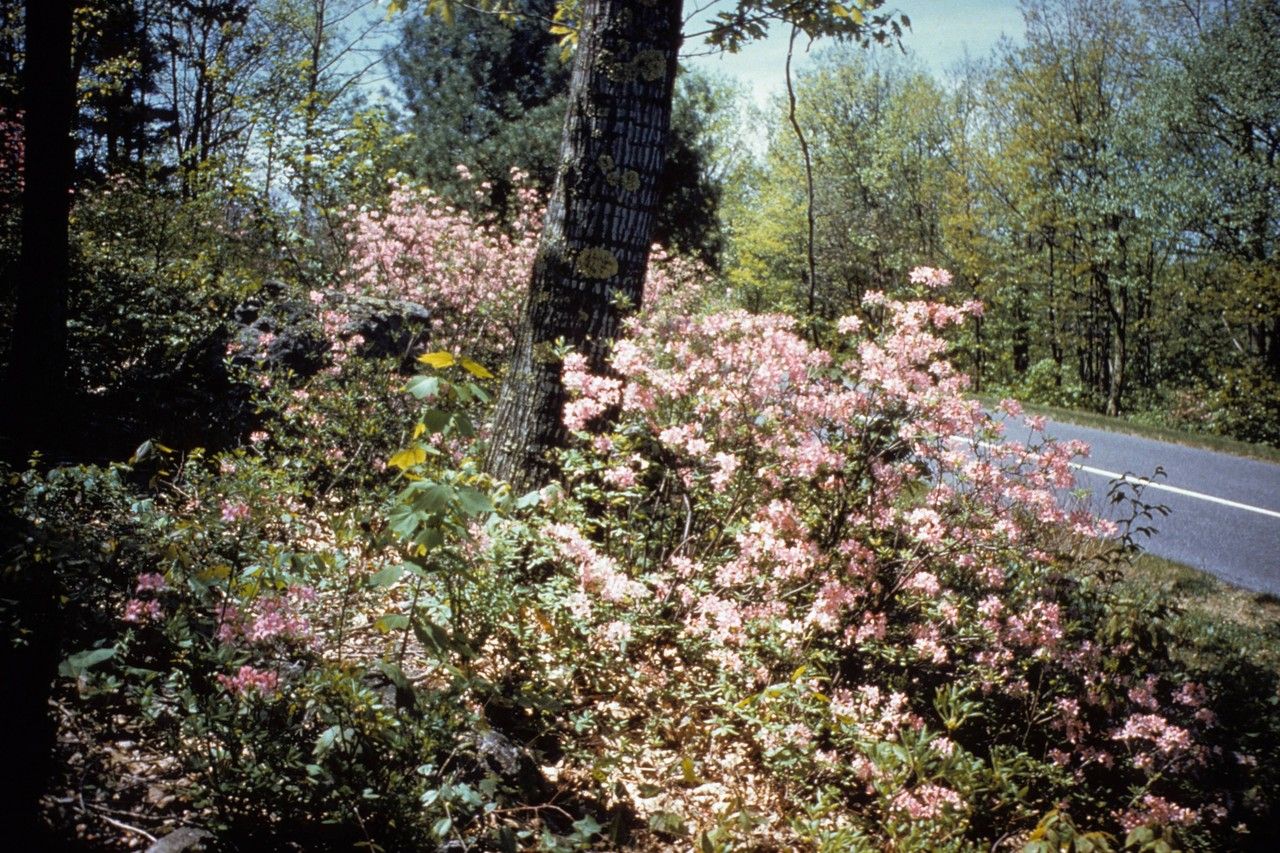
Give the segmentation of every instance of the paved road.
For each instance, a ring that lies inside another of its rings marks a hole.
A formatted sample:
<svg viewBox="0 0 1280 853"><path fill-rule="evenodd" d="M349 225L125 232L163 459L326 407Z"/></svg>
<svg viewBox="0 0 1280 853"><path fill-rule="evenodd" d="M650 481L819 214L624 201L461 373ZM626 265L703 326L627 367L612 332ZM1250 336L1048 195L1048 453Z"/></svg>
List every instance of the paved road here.
<svg viewBox="0 0 1280 853"><path fill-rule="evenodd" d="M1092 492L1095 511L1107 517L1116 517L1105 500L1110 480L1118 473L1150 478L1160 465L1165 472L1144 495L1146 502L1168 506L1169 516L1154 520L1159 532L1141 544L1149 552L1211 573L1235 585L1280 596L1280 464L1251 460L1226 454L1050 420L1045 433L1060 439L1080 439L1092 447L1089 457L1079 460L1078 483ZM1023 440L1027 437L1010 423L1008 436Z"/></svg>

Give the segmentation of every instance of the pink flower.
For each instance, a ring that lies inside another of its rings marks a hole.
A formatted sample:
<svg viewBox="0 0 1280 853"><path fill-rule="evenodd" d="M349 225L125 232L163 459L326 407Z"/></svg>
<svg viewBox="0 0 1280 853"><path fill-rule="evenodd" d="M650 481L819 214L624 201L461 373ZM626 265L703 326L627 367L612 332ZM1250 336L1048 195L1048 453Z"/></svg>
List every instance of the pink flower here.
<svg viewBox="0 0 1280 853"><path fill-rule="evenodd" d="M159 573L145 573L138 576L136 584L136 592L150 591L157 592L167 589L167 584L164 575Z"/></svg>
<svg viewBox="0 0 1280 853"><path fill-rule="evenodd" d="M848 315L840 318L837 324L837 329L840 334L851 335L856 334L861 331L863 325L861 320L857 317L852 315Z"/></svg>
<svg viewBox="0 0 1280 853"><path fill-rule="evenodd" d="M246 520L250 517L250 508L246 503L240 502L233 502L224 500L221 505L221 520L225 523L233 523Z"/></svg>
<svg viewBox="0 0 1280 853"><path fill-rule="evenodd" d="M960 795L951 789L933 784L925 784L912 789L907 789L900 792L893 799L890 808L903 814L910 819L923 821L940 817L946 810L961 811L964 805Z"/></svg>
<svg viewBox="0 0 1280 853"><path fill-rule="evenodd" d="M921 266L912 269L909 274L910 282L917 284L922 284L931 289L938 289L950 285L952 281L952 274L947 270Z"/></svg>
<svg viewBox="0 0 1280 853"><path fill-rule="evenodd" d="M217 674L217 680L231 693L240 697L255 692L265 695L273 694L277 690L279 683L278 673L260 670L247 664L240 667L236 675Z"/></svg>
<svg viewBox="0 0 1280 853"><path fill-rule="evenodd" d="M141 624L162 619L163 611L159 602L153 599L149 600L143 600L132 598L126 602L125 612L122 618L127 622Z"/></svg>

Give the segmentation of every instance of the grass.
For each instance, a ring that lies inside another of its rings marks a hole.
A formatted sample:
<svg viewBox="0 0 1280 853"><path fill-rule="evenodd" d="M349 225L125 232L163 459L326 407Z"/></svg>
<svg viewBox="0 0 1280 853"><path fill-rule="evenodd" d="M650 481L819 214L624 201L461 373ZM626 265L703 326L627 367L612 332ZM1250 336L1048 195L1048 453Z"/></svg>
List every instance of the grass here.
<svg viewBox="0 0 1280 853"><path fill-rule="evenodd" d="M1030 413L1042 415L1051 419L1083 426L1134 435L1192 447L1196 447L1269 462L1280 463L1280 448L1268 445L1251 443L1211 434L1190 432L1092 412L1038 404L1024 403L1024 409ZM984 405L990 407L998 403L998 398L983 396L978 397Z"/></svg>
<svg viewBox="0 0 1280 853"><path fill-rule="evenodd" d="M1280 674L1280 598L1270 594L1253 592L1230 585L1205 572L1149 554L1142 554L1125 569L1121 582L1137 591L1154 592L1166 596L1181 612L1179 619L1196 634L1221 637L1239 645L1239 649L1256 664Z"/></svg>

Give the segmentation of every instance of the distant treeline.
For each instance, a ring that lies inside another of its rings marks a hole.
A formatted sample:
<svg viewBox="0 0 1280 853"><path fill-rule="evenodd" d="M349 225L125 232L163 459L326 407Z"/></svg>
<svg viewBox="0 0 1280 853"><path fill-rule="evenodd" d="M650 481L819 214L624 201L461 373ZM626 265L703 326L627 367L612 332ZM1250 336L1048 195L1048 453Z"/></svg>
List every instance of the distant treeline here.
<svg viewBox="0 0 1280 853"><path fill-rule="evenodd" d="M961 289L986 302L987 312L965 343L970 368L980 389L1016 391L1031 399L1116 413L1149 412L1176 425L1221 432L1252 440L1280 441L1280 162L1280 6L1273 0L1138 3L1127 0L1038 0L1025 6L1025 38L957 69L943 83L897 55L836 48L796 81L799 123L814 162L818 315L829 320L853 309L869 289L891 289L917 263L950 267ZM754 187L731 202L731 280L754 304L805 307L806 180L797 137L780 116Z"/></svg>

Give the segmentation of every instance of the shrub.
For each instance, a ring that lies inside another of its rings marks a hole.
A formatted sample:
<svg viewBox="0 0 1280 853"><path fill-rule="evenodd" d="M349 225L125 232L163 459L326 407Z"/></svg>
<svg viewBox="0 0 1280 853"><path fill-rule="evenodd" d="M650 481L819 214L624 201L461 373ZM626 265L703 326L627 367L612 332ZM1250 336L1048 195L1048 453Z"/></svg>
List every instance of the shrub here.
<svg viewBox="0 0 1280 853"><path fill-rule="evenodd" d="M953 849L1076 833L1097 847L1236 840L1231 827L1261 819L1261 802L1242 795L1261 781L1241 730L1224 726L1209 686L1172 658L1166 609L1116 596L1101 567L1083 562L1075 543L1109 530L1091 518L1059 508L1079 445L1014 439L961 393L966 382L946 362L942 332L976 309L917 299L899 303L872 292L861 315L839 322L849 341L835 353L814 349L784 316L650 311L614 347L609 375L591 375L578 355L565 355L566 424L580 439L564 456L565 488L544 492L536 513L495 535L494 559L526 588L525 626L508 630L511 647L542 630L542 668L569 699L556 724L574 767L627 793L617 795L660 835L695 834L703 848L799 843L824 849ZM922 289L944 286L944 274L924 269L915 276Z"/></svg>

